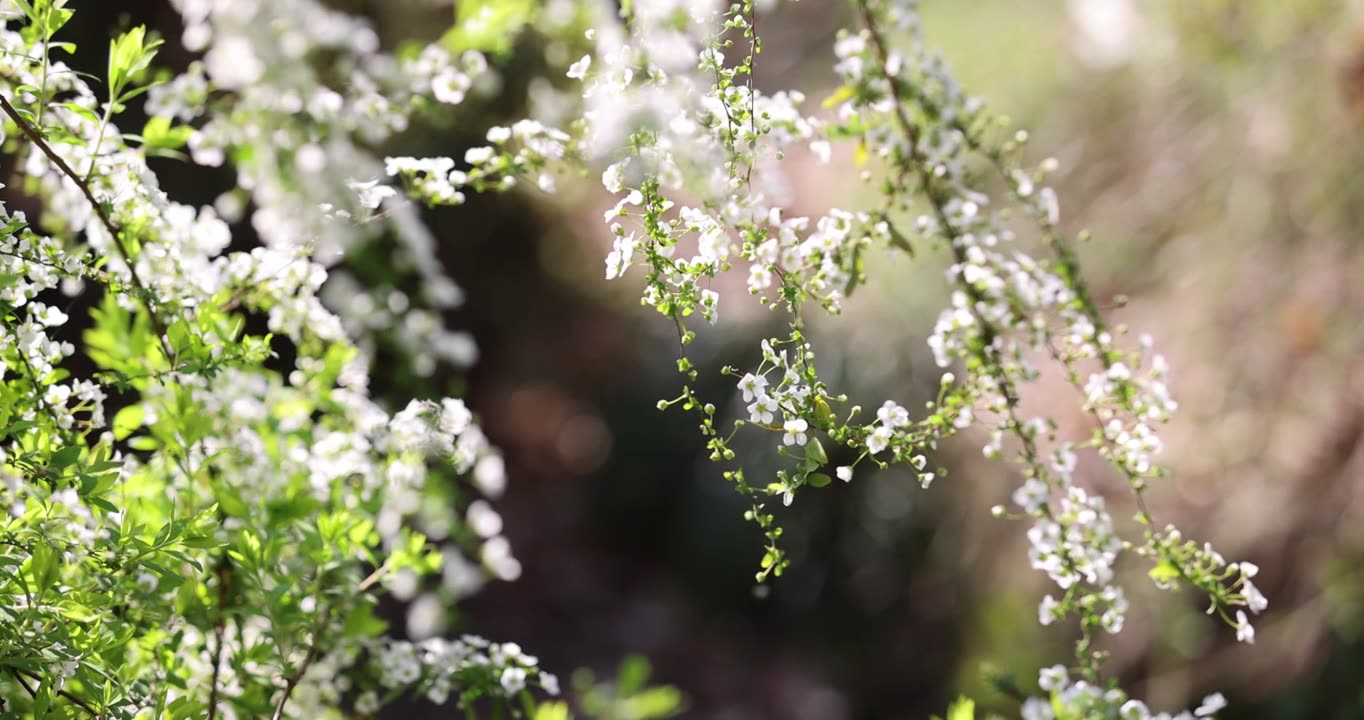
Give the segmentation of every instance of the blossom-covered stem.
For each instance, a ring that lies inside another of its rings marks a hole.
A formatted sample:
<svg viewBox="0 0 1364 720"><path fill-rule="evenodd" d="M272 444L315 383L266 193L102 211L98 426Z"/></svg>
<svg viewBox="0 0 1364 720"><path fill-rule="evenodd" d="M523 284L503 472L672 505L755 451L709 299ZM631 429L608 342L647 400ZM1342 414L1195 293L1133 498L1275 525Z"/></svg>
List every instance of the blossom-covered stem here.
<svg viewBox="0 0 1364 720"><path fill-rule="evenodd" d="M52 411L40 389L40 383L41 379L37 374L23 349L19 344L15 344L14 348L17 356L23 366L32 386L34 397L40 409L47 415L52 415Z"/></svg>
<svg viewBox="0 0 1364 720"><path fill-rule="evenodd" d="M748 13L748 25L745 29L745 34L750 40L748 56L745 60L747 67L747 76L746 81L749 99L750 130L753 135L755 143L758 136L755 81L756 65L756 58L761 49L760 40L756 25L757 21L757 12L754 0L745 0L746 9ZM751 156L745 174L744 182L746 186L751 184L751 179L753 168L756 163L756 156Z"/></svg>
<svg viewBox="0 0 1364 720"><path fill-rule="evenodd" d="M1023 443L1025 459L1031 472L1040 479L1045 479L1046 473L1031 435L1024 430L1016 414L1018 395L1011 378L1007 374L992 341L998 334L992 323L978 311L977 304L983 300L978 290L970 283L963 280L960 284L971 300L971 310L982 330L981 347L976 354L985 367L995 377L1007 408L1007 422ZM944 208L944 202L935 188L927 159L922 156L918 141L919 131L908 116L902 104L897 101L894 105L896 119L905 138L910 156L907 160L915 166L921 184L957 262L963 264L968 262L963 250L955 241L956 232ZM889 63L889 50L867 0L858 0L857 5L862 21L868 32L884 74L896 99L903 98L905 93L897 74L885 70Z"/></svg>
<svg viewBox="0 0 1364 720"><path fill-rule="evenodd" d="M75 183L89 202L104 228L110 235L113 243L128 270L129 277L138 291L138 296L148 313L150 322L156 331L168 362L174 362L175 354L171 346L164 326L148 297L150 291L138 274L134 263L117 226L109 215L106 208L94 195L87 181L82 179L51 147L42 137L17 111L4 96L0 94L0 107L16 124L27 138L37 147L66 175Z"/></svg>
<svg viewBox="0 0 1364 720"><path fill-rule="evenodd" d="M980 290L961 274L957 274L955 282L968 299L969 310L980 331L979 346L973 349L973 355L993 380L1003 401L1003 426L1020 441L1025 476L1037 479L1050 487L1064 490L1064 485L1047 470L1033 435L1018 417L1019 393L995 339L1001 336L994 324L979 308L988 302ZM908 156L901 161L912 167L935 218L957 264L964 266L969 262L965 247L957 241L959 233L946 208L946 202L930 170L931 164L920 148L918 127L913 123L900 100L910 95L896 73L892 72L889 48L867 0L858 0L857 5L861 19L866 29L882 73L889 85L894 101L894 116L906 143ZM1092 681L1097 681L1104 655L1092 651L1092 632L1098 621L1093 616L1085 616L1081 624L1082 635L1076 644L1076 658L1084 675ZM1048 503L1042 503L1035 511L1038 516L1064 527L1070 524L1053 511ZM1059 560L1067 570L1079 576L1079 562L1067 552L1062 552Z"/></svg>

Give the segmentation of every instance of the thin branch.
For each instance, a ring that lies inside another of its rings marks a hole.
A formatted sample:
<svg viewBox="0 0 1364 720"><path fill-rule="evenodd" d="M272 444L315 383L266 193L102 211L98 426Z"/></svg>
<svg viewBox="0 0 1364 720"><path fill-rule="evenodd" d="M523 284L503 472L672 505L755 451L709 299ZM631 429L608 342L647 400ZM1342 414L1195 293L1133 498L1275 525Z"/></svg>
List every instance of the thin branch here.
<svg viewBox="0 0 1364 720"><path fill-rule="evenodd" d="M152 324L157 333L168 362L174 362L175 354L172 349L164 326L148 298L149 290L138 274L130 253L124 243L119 230L104 206L95 196L88 182L80 177L52 148L35 128L23 118L4 96L0 95L0 107L18 126L25 136L49 158L59 170L74 182L92 206L105 230L109 233L120 256L128 270L133 285L140 291L138 295L149 315Z"/></svg>
<svg viewBox="0 0 1364 720"><path fill-rule="evenodd" d="M55 691L57 695L73 703L93 717L97 719L101 717L100 713L86 701L64 690L59 689ZM36 675L17 668L10 668L11 673L20 684L32 697L36 698L37 692L24 681L24 677L41 682L42 678Z"/></svg>
<svg viewBox="0 0 1364 720"><path fill-rule="evenodd" d="M358 584L357 591L361 593L366 591L385 576L389 571L391 566L386 562L378 568Z"/></svg>
<svg viewBox="0 0 1364 720"><path fill-rule="evenodd" d="M220 559L217 569L218 582L217 603L217 616L214 623L214 634L216 642L213 652L213 665L207 713L207 720L216 720L220 677L224 639L225 608L227 603L228 585L231 575L226 553Z"/></svg>
<svg viewBox="0 0 1364 720"><path fill-rule="evenodd" d="M323 610L314 629L310 647L303 660L291 676L287 679L285 688L272 716L272 720L278 720L282 718L284 709L291 695L310 667L317 659L320 654L320 647L319 636L325 627L330 614L330 607Z"/></svg>

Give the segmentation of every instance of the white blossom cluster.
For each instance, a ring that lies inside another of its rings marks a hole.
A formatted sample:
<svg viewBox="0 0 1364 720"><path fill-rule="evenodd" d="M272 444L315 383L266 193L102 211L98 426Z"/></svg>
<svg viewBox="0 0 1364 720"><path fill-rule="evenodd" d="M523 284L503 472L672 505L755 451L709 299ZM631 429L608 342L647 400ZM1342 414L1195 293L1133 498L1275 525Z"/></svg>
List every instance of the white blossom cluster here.
<svg viewBox="0 0 1364 720"><path fill-rule="evenodd" d="M52 54L26 10L0 12L0 89L20 136L16 166L43 203L42 234L0 209L0 302L16 320L0 331L0 378L24 403L0 441L0 504L23 528L0 552L51 584L62 600L10 583L27 661L60 667L61 687L95 688L94 660L80 656L63 620L85 612L65 584L91 578L157 607L192 607L136 626L133 639L104 638L127 652L121 671L178 678L156 698L146 683L121 685L110 717L150 717L170 702L197 702L214 716L336 717L343 704L365 714L404 690L441 703L462 692L507 697L558 684L516 645L441 638L440 604L421 579L439 571L447 600L521 573L493 503L506 485L506 467L461 400L415 401L394 412L369 396L370 368L382 343L395 344L419 378L477 359L472 339L443 325L442 313L463 302L412 202L458 206L473 192L510 190L526 183L553 193L561 175L590 163L617 202L603 216L613 241L604 271L608 280L644 270L643 302L674 322L684 348L695 338L691 317L719 322L721 275L739 266L747 293L790 316L790 336L764 339L758 367L734 371L743 410L728 434L717 429L718 408L687 385L673 404L698 413L712 460L735 461L729 441L746 425L772 434L771 447L789 462L773 482L751 484L739 467L726 471L767 540L760 580L788 565L768 502L853 478L858 463L905 465L925 488L944 472L928 463L941 438L981 425L986 456L1014 459L1024 476L1012 499L1029 528L1029 561L1059 586L1037 609L1041 624L1079 618L1076 666L1044 669L1023 717L1167 717L1097 682L1103 658L1091 634L1121 631L1129 603L1118 580L1121 549L1150 559L1158 586L1192 585L1246 643L1255 637L1247 615L1267 609L1251 563L1232 563L1170 528L1156 534L1140 495L1162 472L1156 426L1173 412L1165 362L1144 339L1139 353L1122 351L1082 281L1046 179L1055 163L1024 169L1015 157L1027 134L995 139L982 108L922 44L913 0L852 0L858 27L839 33L831 61L842 86L815 112L800 92L760 92L752 82L761 50L755 2L640 0L627 4L553 2L544 22L566 28L585 18L588 53L561 68L573 99L560 112L493 127L459 158L382 157L371 149L408 127L410 115L461 105L498 81L483 53L435 45L400 57L385 52L369 24L316 0L174 0L185 24L180 43L201 59L146 93L150 122L140 145L116 125L118 100L102 97ZM947 253L950 300L927 343L945 374L923 418L890 399L869 419L821 380L802 312L811 302L837 315L885 246L914 253L915 243ZM881 167L881 206L788 218L781 158L796 150L827 163L838 141L854 144L854 164ZM1021 416L1020 389L1040 376L1044 356L1063 366L1097 425L1093 438L1058 438L1050 418ZM205 208L172 200L146 163L155 131L199 165L232 167L236 186ZM1081 451L1106 457L1136 493L1140 541L1074 476ZM63 367L78 348L59 334L69 319L55 299L94 285L104 292L81 349L102 372L69 382ZM367 590L377 583L413 603L408 620L416 641L378 640ZM124 35L111 49L111 86L125 87L151 59L141 30ZM421 282L416 297L366 275L373 259ZM1016 208L1041 236L1052 257L1029 256ZM242 312L264 316L274 339L244 335ZM1011 197L990 198L978 170L983 159ZM260 242L249 250L231 250L245 220ZM232 618L233 603L272 608L263 615ZM1213 716L1226 702L1213 694L1191 716ZM136 398L109 416L110 388ZM857 458L829 471L829 445ZM266 369L285 346L293 367ZM691 382L698 373L684 354L677 368ZM890 45L890 35L911 37L908 53ZM61 7L42 3L47 25ZM467 487L432 481L468 476Z"/></svg>
<svg viewBox="0 0 1364 720"><path fill-rule="evenodd" d="M350 607L377 581L401 596L417 594L416 576L440 570L446 601L473 592L489 577L515 579L521 572L492 503L507 485L504 463L461 400L417 401L394 413L368 395L373 338L385 332L416 352L416 374L431 375L438 360L466 367L477 355L470 337L444 328L439 311L455 306L463 295L435 261L435 241L411 209L394 205L385 223L355 221L387 195L352 178L373 177L383 164L363 148L403 128L417 93L447 104L482 69L477 52L452 61L440 48L405 64L379 52L377 37L365 22L308 0L230 2L186 0L175 3L185 21L184 46L204 56L186 72L150 90L147 108L156 117L196 124L186 140L194 163L233 166L238 186L207 207L171 200L97 88L50 55L42 38L20 30L23 13L6 6L0 31L0 96L18 110L14 168L42 203L41 230L0 206L0 303L16 320L0 329L0 376L11 399L27 397L0 437L0 505L8 517L4 562L53 554L52 584L5 598L34 630L15 658L67 666L82 695L94 688L95 657L74 653L71 619L89 619L42 594L71 595L85 574L156 609L187 603L182 578L204 573L206 594L263 608L278 602L317 618L306 644L287 645L290 630L261 615L225 622L219 610L137 626L125 668L158 667L179 685L120 684L109 717L149 717L166 702L192 701L232 718L267 684L287 717L332 717L351 669L370 636L340 632ZM469 637L455 644L430 638L415 651L432 699L470 686L461 668L486 668L493 689L516 695L530 678L549 691L556 682L517 648ZM372 294L358 291L323 302L332 287L360 287L338 262L387 232L401 240L397 257L423 278L423 309L394 292L383 307L362 307ZM307 545L309 534L264 535L253 518L292 513L312 520L312 533L338 533L365 552L343 558ZM93 325L77 346L61 298L100 289ZM245 337L235 312L259 313L280 340ZM204 565L228 543L239 554L231 582ZM103 369L92 378L71 378L63 365L80 352ZM259 247L229 251L246 207ZM540 129L522 125L518 139L534 152L550 153ZM325 51L348 81L342 86L308 60ZM269 370L265 362L282 340L291 350L292 368ZM469 477L459 502L437 478ZM134 520L168 512L172 523L148 528ZM391 672L378 678L386 690L399 689ZM254 557L272 557L272 567L252 567ZM101 498L115 484L117 506ZM6 694L19 690L6 675Z"/></svg>
<svg viewBox="0 0 1364 720"><path fill-rule="evenodd" d="M460 305L464 292L445 273L436 255L436 241L411 205L395 203L379 215L373 212L393 191L374 182L384 164L369 148L409 126L409 115L424 101L447 105L460 104L489 66L476 50L454 57L440 45L431 45L414 58L400 60L381 51L376 33L365 21L311 0L246 0L182 0L175 3L186 22L182 42L191 51L205 51L204 62L149 92L149 108L186 120L204 117L189 139L190 156L200 165L217 166L231 159L239 185L214 203L219 214L234 222L250 207L250 224L266 248L282 254L284 261L304 264L303 258L331 269L332 284L344 284L350 273L343 260L387 235L400 241L389 261L421 279L421 295L395 311L351 301L356 295L333 291L324 294L345 329L371 357L381 334L406 353L425 355L417 374L430 377L437 361L466 368L473 360L465 337L441 327L440 313ZM325 70L306 58L321 51L329 55ZM230 91L206 98L208 89Z"/></svg>
<svg viewBox="0 0 1364 720"><path fill-rule="evenodd" d="M799 464L765 486L750 486L739 469L725 474L755 500L746 516L761 525L770 542L759 578L784 566L771 516L758 497L778 494L788 506L801 487L827 484L822 436L860 452L859 460L905 463L928 485L927 454L948 434L982 422L987 432L986 456L1003 456L1008 439L1025 476L1014 503L1035 525L1028 531L1031 563L1055 580L1063 595L1045 597L1038 611L1043 625L1077 614L1085 631L1077 650L1078 667L1094 672L1104 655L1094 649L1090 628L1120 632L1129 603L1116 577L1119 554L1128 544L1102 498L1074 481L1079 451L1091 450L1110 460L1140 498L1148 480L1164 474L1155 459L1162 447L1155 429L1177 407L1168 390L1166 364L1143 337L1140 354L1123 352L1090 297L1059 228L1059 201L1045 181L1056 162L1025 170L1012 159L1027 133L996 141L988 132L982 102L964 94L940 59L923 49L912 0L857 0L858 29L841 33L835 47L835 72L845 84L826 102L834 118L805 115L800 93L760 94L750 82L758 47L753 4L689 4L683 14L667 2L639 3L626 24L598 26L589 36L597 50L570 65L567 76L583 82L584 118L573 127L574 149L607 164L601 184L619 200L604 216L614 240L604 270L610 280L641 264L647 274L642 302L675 321L684 346L695 336L684 321L695 313L714 324L721 298L710 282L740 259L747 261L747 288L770 307L786 307L793 316L791 339L764 341L762 366L735 374L748 423L774 433L776 449ZM812 300L835 314L862 278L867 255L875 246L913 247L895 224L908 211L914 236L949 252L950 303L928 341L940 366L967 368L960 382L948 372L928 417L918 420L889 400L869 425L838 419L831 410L844 400L820 382L802 330L801 305ZM821 219L783 217L779 158L799 142L818 158L828 160L833 141L855 138L858 165L873 158L886 166L881 209L831 210ZM1209 549L1195 551L1148 533L1134 548L1157 563L1157 583L1168 573L1209 596L1213 609L1237 629L1238 640L1254 637L1243 610L1262 611L1264 597ZM1049 418L1019 416L1019 389L1039 377L1038 354L1062 363L1099 428L1093 438L1058 439ZM982 190L978 158L998 172L1013 202L1041 233L1054 258L1034 259L1017 237L1016 214ZM715 427L716 408L687 389L673 403L699 412L714 460L735 457ZM887 35L906 30L915 39L908 54L889 45ZM1077 698L1098 691L1093 685L1072 686ZM684 356L678 370L693 379L696 372ZM833 475L849 481L854 467L839 466ZM1211 716L1219 704L1210 700L1197 713ZM1124 713L1147 718L1134 700ZM773 347L788 342L795 357ZM1140 524L1153 522L1142 505Z"/></svg>
<svg viewBox="0 0 1364 720"><path fill-rule="evenodd" d="M1219 692L1206 696L1195 709L1176 713L1152 712L1143 701L1129 698L1120 688L1105 689L1085 679L1072 679L1066 667L1057 665L1040 670L1038 686L1048 697L1028 697L1021 706L1021 720L1052 720L1070 717L1101 718L1115 718L1119 720L1192 720L1214 716L1228 705L1226 699Z"/></svg>

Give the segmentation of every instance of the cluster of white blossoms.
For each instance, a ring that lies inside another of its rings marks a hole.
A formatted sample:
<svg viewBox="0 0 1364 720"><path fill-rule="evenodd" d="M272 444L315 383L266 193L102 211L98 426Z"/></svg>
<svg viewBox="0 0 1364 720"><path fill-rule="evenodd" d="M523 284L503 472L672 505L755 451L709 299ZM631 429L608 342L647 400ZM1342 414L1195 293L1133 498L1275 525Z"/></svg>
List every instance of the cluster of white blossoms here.
<svg viewBox="0 0 1364 720"><path fill-rule="evenodd" d="M1113 461L1139 495L1161 471L1154 459L1161 446L1153 427L1176 408L1166 385L1167 367L1144 338L1140 356L1119 351L1078 275L1073 254L1058 232L1059 206L1055 193L1043 185L1055 162L1027 171L1012 160L1026 133L997 144L985 131L981 103L962 92L940 60L917 45L909 55L888 46L888 29L918 31L912 2L857 2L862 29L842 34L835 47L835 71L846 84L827 101L834 119L803 115L800 93L762 94L751 86L757 48L753 6L692 5L683 17L643 3L626 28L595 29L596 53L572 64L566 75L584 83L585 112L574 128L575 145L585 156L606 158L601 184L619 200L604 216L614 238L604 274L614 280L640 262L648 269L642 302L676 321L684 346L695 336L683 323L694 312L713 324L721 298L708 281L729 270L736 256L748 261L747 288L772 308L784 306L793 314L792 337L764 343L763 366L737 376L750 424L775 432L779 449L800 463L765 486L749 486L740 470L725 473L756 503L748 515L775 539L759 496L778 495L789 506L800 487L827 483L820 432L876 463L897 462L912 467L925 487L940 473L927 470L927 455L944 436L983 420L989 429L986 455L1001 456L1005 438L1015 438L1025 479L1014 500L1032 518L1030 558L1065 591L1060 601L1048 595L1038 613L1045 622L1078 613L1086 630L1078 660L1085 667L1099 662L1088 629L1121 630L1128 603L1113 570L1125 542L1101 498L1072 483L1078 450L1091 448ZM948 249L953 260L945 273L954 290L928 343L941 367L959 363L969 370L960 383L948 372L927 417L917 421L891 400L872 424L835 419L831 407L843 401L820 382L801 330L800 306L811 299L833 313L862 279L866 257L874 246L912 247L893 218L926 200L911 224L920 238ZM832 141L855 137L859 156L879 158L888 165L881 209L856 211L832 209L822 218L783 218L778 162L792 143L803 142L814 156L827 160ZM1018 417L1019 388L1040 375L1033 359L1039 350L1082 378L1083 405L1103 428L1093 440L1062 440L1049 456L1042 445L1056 441L1048 419ZM1057 257L1041 262L1025 253L1007 211L995 210L969 170L973 152L998 169L1025 216L1033 218ZM714 460L734 459L714 425L715 409L688 390L674 402L702 413ZM1225 612L1246 600L1209 571L1185 577ZM1192 559L1149 535L1138 551L1179 570L1195 570ZM617 105L600 106L603 97L633 98L634 115L623 119ZM761 577L784 566L780 550L771 544ZM724 62L723 52L737 44L748 51L737 64ZM800 349L793 360L771 349L783 341ZM834 476L851 480L854 465L835 467ZM681 48L694 50L694 65L683 61ZM678 368L694 377L695 369L684 357ZM481 154L465 161L474 167L489 160ZM500 153L503 167L514 165L511 153ZM612 162L610 147L629 148ZM1249 637L1237 615L1238 637ZM1097 360L1101 371L1083 370Z"/></svg>
<svg viewBox="0 0 1364 720"><path fill-rule="evenodd" d="M1175 713L1161 712L1153 714L1142 700L1128 698L1121 689L1101 687L1083 679L1071 679L1066 667L1059 665L1042 669L1039 673L1039 688L1050 695L1046 698L1029 698L1021 705L1021 720L1054 720L1059 717L1081 717L1114 718L1118 720L1193 720L1213 716L1228 705L1224 697L1219 692L1206 696L1194 710Z"/></svg>
<svg viewBox="0 0 1364 720"><path fill-rule="evenodd" d="M697 4L667 32L689 34L689 41L655 45L650 11L633 15L628 35L597 33L598 55L574 65L569 76L585 81L588 106L604 89L662 109L663 121L622 127L620 117L596 112L580 130L595 158L611 134L630 138L623 156L608 165L601 181L620 201L605 217L616 240L606 261L607 279L620 277L637 262L647 270L643 302L675 321L684 346L695 336L684 322L694 312L714 323L721 298L707 285L738 256L748 261L747 288L767 305L791 311L792 337L764 343L764 364L749 372L735 372L748 423L776 434L777 450L798 463L765 486L749 484L740 469L725 472L755 503L746 516L761 525L770 542L759 578L784 566L771 516L759 498L778 494L788 506L802 487L826 485L824 438L860 453L858 460L904 463L927 485L938 473L926 471L927 457L942 437L981 422L987 431L986 455L1002 456L1008 438L1025 479L1014 500L1031 519L1029 558L1063 590L1060 599L1047 595L1038 611L1043 624L1078 615L1083 633L1077 648L1077 668L1095 674L1106 655L1095 648L1092 630L1121 631L1129 604L1116 576L1120 552L1129 544L1155 561L1157 583L1176 578L1204 593L1244 641L1254 637L1244 612L1264 610L1263 596L1216 555L1143 530L1144 538L1128 541L1101 497L1074 481L1078 451L1095 451L1127 477L1140 505L1139 526L1153 522L1140 500L1148 480L1164 474L1154 458L1162 448L1154 428L1176 408L1167 388L1167 366L1144 337L1139 355L1119 349L1078 273L1073 252L1059 230L1059 202L1045 182L1055 162L1026 170L1014 160L1027 134L996 140L981 103L961 91L939 58L922 49L912 1L860 0L853 2L862 27L839 35L834 68L844 84L826 103L834 117L802 117L799 94L765 96L752 87L755 11L749 2L727 8ZM820 381L802 331L801 306L812 300L835 314L862 277L872 247L912 248L897 225L905 212L919 241L948 250L950 302L928 342L941 366L965 369L961 380L949 372L927 417L918 420L889 400L869 425L838 418L832 409L844 401ZM832 209L822 219L783 218L778 158L797 140L818 158L827 158L832 141L855 139L857 161L875 157L886 165L881 208L851 211ZM1019 416L1019 389L1039 377L1038 354L1062 364L1100 430L1091 438L1057 438L1050 418ZM728 438L715 428L716 408L687 389L674 403L699 412L714 460L734 460ZM997 208L974 173L979 158L1000 175L1016 208ZM1041 234L1054 257L1036 260L1017 239L1019 214ZM907 30L915 40L908 54L889 46L888 34ZM1078 686L1061 704L1078 709L1094 686ZM1139 701L1124 701L1107 708L1141 718ZM721 53L737 45L743 54L738 62L725 62ZM690 69L677 58L683 47L696 50ZM771 350L779 342L790 343L797 358ZM678 368L692 379L697 371L684 356ZM854 467L840 465L833 474L849 481ZM1211 700L1196 712L1205 717L1218 709ZM697 248L690 258L676 250L679 245ZM648 104L665 88L671 97Z"/></svg>
<svg viewBox="0 0 1364 720"><path fill-rule="evenodd" d="M475 50L454 54L438 44L429 46L413 57L400 59L380 51L377 33L363 20L309 0L232 2L177 0L186 28L181 40L188 50L205 50L204 62L149 91L149 108L186 121L201 119L187 139L193 161L214 167L230 160L237 173L237 186L215 202L217 214L234 223L250 208L250 224L264 246L295 265L318 264L328 269L333 285L341 285L356 269L342 261L351 254L368 252L384 236L398 239L397 248L384 250L386 262L419 278L420 296L407 298L397 311L359 301L332 305L329 312L313 311L311 321L334 314L366 355L372 357L381 337L406 354L426 356L416 367L418 376L431 376L438 361L465 368L473 361L466 337L440 328L440 313L462 304L463 292L444 271L436 255L436 241L413 206L396 202L379 215L372 211L394 191L373 183L385 163L369 149L407 128L414 109L462 103L489 73L487 60ZM306 59L318 53L329 54L325 68ZM355 299L332 290L331 299ZM233 91L210 95L206 89Z"/></svg>
<svg viewBox="0 0 1364 720"><path fill-rule="evenodd" d="M369 664L383 689L390 691L414 690L431 702L444 705L450 698L452 690L460 685L460 675L472 672L485 674L496 678L497 684L506 695L513 696L525 690L531 682L551 696L560 693L557 676L537 668L538 658L525 653L516 643L491 643L477 636L465 635L457 639L432 638L416 643L397 640L381 640L368 650L372 654ZM370 690L362 693L356 698L356 710L371 714L380 707L378 691Z"/></svg>
<svg viewBox="0 0 1364 720"><path fill-rule="evenodd" d="M466 693L513 697L532 680L548 691L557 683L513 644L428 639L419 646L375 639L372 587L415 599L414 633L440 630L446 605L492 578L515 579L521 572L492 503L507 486L505 465L461 400L415 401L396 413L370 394L369 368L379 341L408 350L415 375L430 376L439 361L465 368L477 355L469 335L445 328L440 315L463 296L435 259L435 241L413 208L395 203L373 214L395 191L370 182L385 164L367 148L405 127L414 108L460 102L487 67L480 54L434 47L407 62L385 55L367 22L308 0L228 2L175 2L186 23L181 43L203 59L163 84L140 85L157 47L139 27L113 43L107 92L52 56L60 47L51 37L72 14L60 2L0 3L0 119L24 191L42 202L38 220L0 208L0 379L6 384L0 408L0 505L7 515L0 562L23 570L0 579L0 606L27 634L2 634L0 644L19 670L0 677L6 699L26 698L41 667L61 667L66 700L111 718L207 715L211 717L337 717L341 703L403 689L392 669L356 676L354 662L365 653L407 653L418 664L422 692L435 701ZM162 189L146 159L179 147L198 165L231 165L237 185L208 207L184 204ZM353 271L350 263L375 256L420 279L421 296L411 298ZM553 134L528 121L508 131L532 159L561 155ZM152 121L139 137L117 126L122 106L145 91ZM89 319L71 332L70 300L86 292L94 299ZM97 370L77 378L67 367L78 356ZM248 321L263 322L274 337L248 334ZM328 72L310 60L327 52Z"/></svg>
<svg viewBox="0 0 1364 720"><path fill-rule="evenodd" d="M76 663L63 687L72 697L108 686L100 706L118 719L182 712L227 717L337 717L344 703L366 713L404 689L437 701L558 688L515 644L440 640L441 605L421 579L439 573L445 601L521 573L493 504L507 482L504 463L460 400L414 401L396 412L369 395L369 369L380 348L395 347L418 378L475 361L472 339L443 325L441 314L463 302L414 203L461 205L470 192L557 188L556 178L590 165L617 202L603 217L613 239L604 274L611 280L644 269L642 302L674 322L684 349L695 337L691 316L719 322L720 276L740 264L748 294L790 317L790 336L763 340L760 365L733 374L742 398L732 432L720 433L721 409L692 390L699 371L682 356L683 395L659 403L697 412L713 461L736 461L730 441L744 426L770 433L773 450L789 461L772 482L751 484L737 465L726 471L767 540L760 581L787 568L780 528L765 503L852 478L860 462L907 467L925 488L944 472L928 463L940 440L971 426L984 429L986 456L1011 458L1023 474L1012 515L1031 518L1029 560L1061 589L1038 606L1042 624L1079 619L1075 666L1045 670L1023 717L1159 717L1118 690L1100 690L1095 631L1120 632L1129 603L1118 581L1121 550L1151 559L1157 585L1195 587L1244 642L1255 637L1247 615L1267 608L1250 563L1231 563L1170 527L1158 534L1140 496L1161 470L1156 426L1174 410L1164 362L1145 340L1139 353L1122 351L1083 282L1046 178L1056 163L1026 169L1016 160L1027 134L996 138L996 123L922 44L913 0L852 0L858 27L839 33L831 61L842 86L813 112L800 92L760 92L752 82L761 50L756 3L654 1L553 3L543 15L546 32L574 31L561 67L568 92L533 88L543 115L486 130L486 142L455 158L382 157L370 150L406 128L413 112L438 112L497 88L497 71L478 49L437 44L399 57L383 51L370 25L315 0L174 0L186 27L180 43L203 57L166 83L138 87L155 51L139 28L112 45L108 98L52 56L52 38L71 12L45 0L0 4L0 88L26 188L44 202L39 231L0 211L0 302L12 320L0 333L0 376L7 384L0 503L17 523L0 556L64 598L0 579L19 616L16 652L34 665ZM923 417L888 399L869 421L821 379L802 313L811 302L836 315L887 247L913 253L916 244L947 254L950 296L928 343L945 374ZM788 218L781 159L796 150L828 163L835 143L851 142L855 164L880 166L880 206ZM1061 365L1097 426L1092 438L1059 438L1049 417L1021 417L1020 389L1040 376L1040 357ZM146 156L185 146L192 163L234 168L236 185L206 208L179 203L161 190ZM1115 522L1102 498L1075 478L1079 452L1096 452L1128 480L1139 510L1135 529ZM118 589L156 612L115 616L78 658L65 620L96 616L83 586ZM382 640L369 589L380 585L413 602L408 624L420 641ZM104 293L79 347L54 335L69 320L53 299L91 288ZM122 105L145 90L153 118L137 141L114 124ZM94 378L69 380L63 365L79 351L99 369ZM988 196L981 164L1009 190L1007 199ZM1019 236L1041 235L1050 257L1033 258ZM1192 714L1210 717L1224 702L1214 694ZM263 318L273 337L247 334L250 318ZM855 460L832 469L826 444ZM399 292L399 278L419 281L417 294ZM908 52L891 46L890 35L911 37ZM94 552L91 539L109 539L114 549Z"/></svg>

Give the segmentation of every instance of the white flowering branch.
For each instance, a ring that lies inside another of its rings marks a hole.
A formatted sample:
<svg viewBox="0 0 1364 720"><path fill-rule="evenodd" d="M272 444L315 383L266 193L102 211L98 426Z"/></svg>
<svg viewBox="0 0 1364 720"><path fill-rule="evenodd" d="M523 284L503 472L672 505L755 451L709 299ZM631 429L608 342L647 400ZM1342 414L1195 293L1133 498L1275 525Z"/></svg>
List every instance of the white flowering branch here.
<svg viewBox="0 0 1364 720"><path fill-rule="evenodd" d="M104 204L96 198L89 185L89 177L82 178L56 153L37 130L25 120L4 96L0 94L0 107L20 129L23 134L65 175L75 184L90 204L112 241L126 267L137 296L144 306L162 344L168 362L174 364L176 355L170 344L164 327L150 299L150 292L139 276L135 265L119 230L110 217Z"/></svg>

